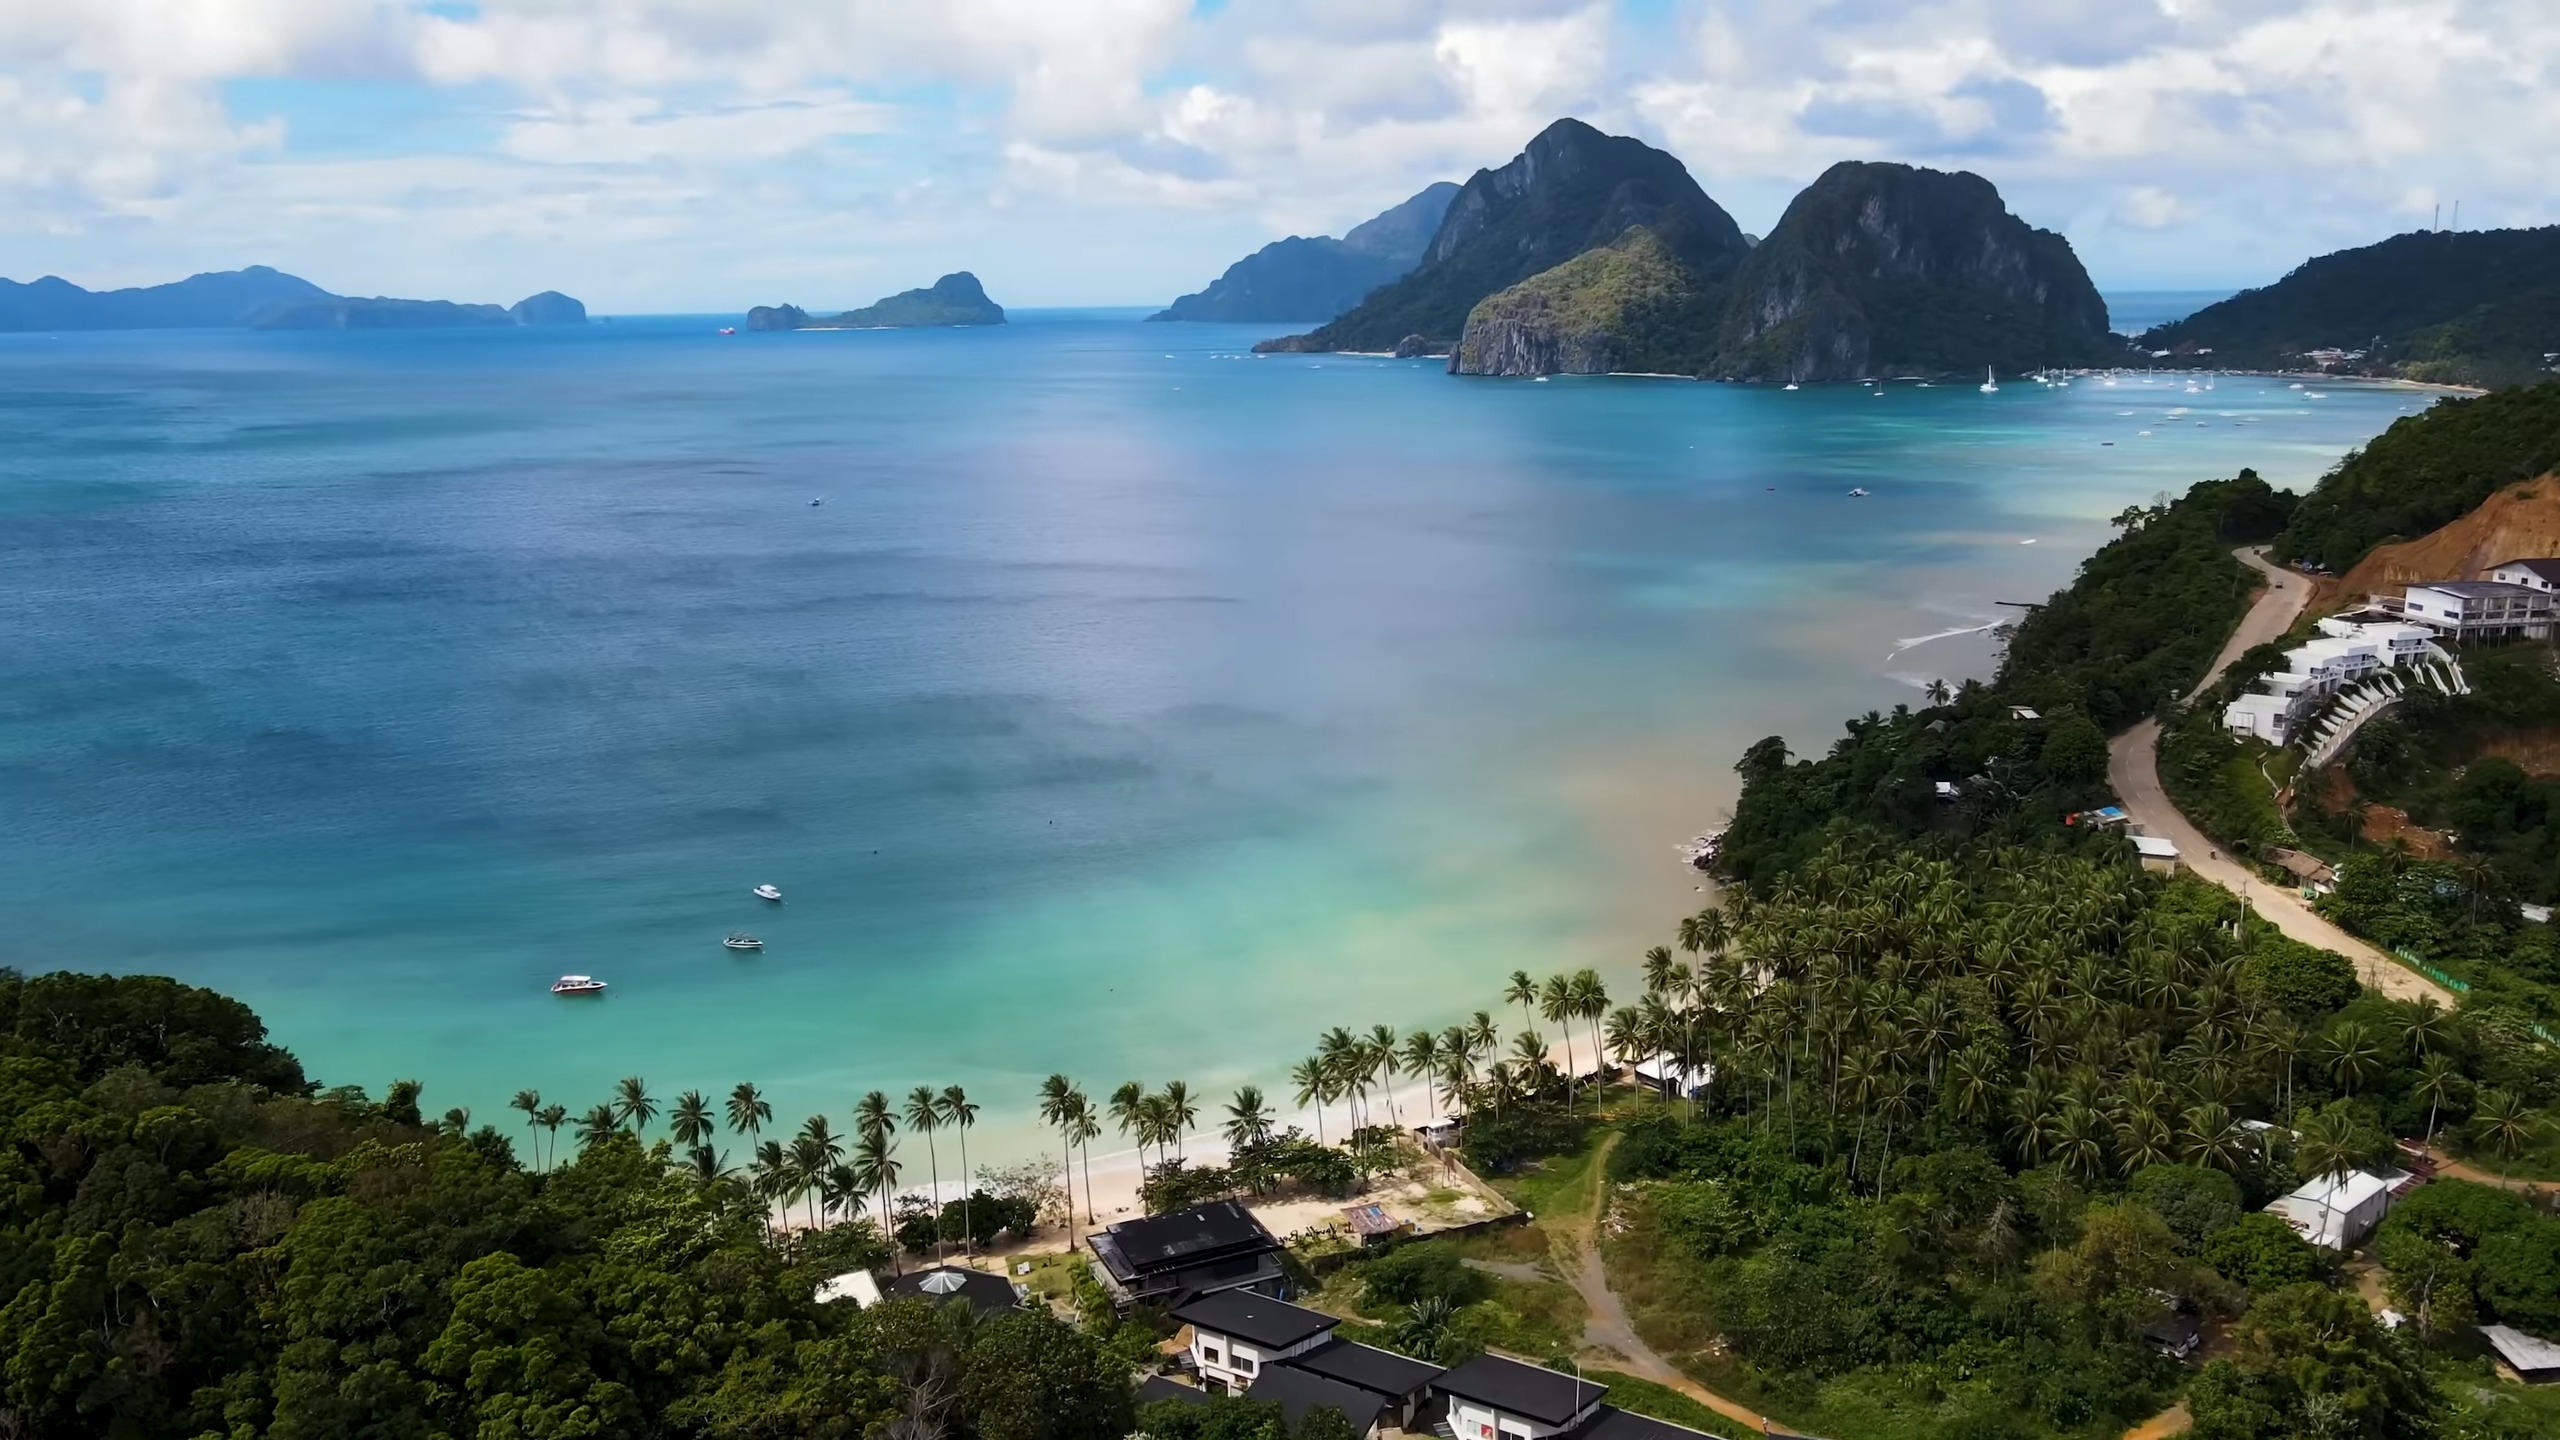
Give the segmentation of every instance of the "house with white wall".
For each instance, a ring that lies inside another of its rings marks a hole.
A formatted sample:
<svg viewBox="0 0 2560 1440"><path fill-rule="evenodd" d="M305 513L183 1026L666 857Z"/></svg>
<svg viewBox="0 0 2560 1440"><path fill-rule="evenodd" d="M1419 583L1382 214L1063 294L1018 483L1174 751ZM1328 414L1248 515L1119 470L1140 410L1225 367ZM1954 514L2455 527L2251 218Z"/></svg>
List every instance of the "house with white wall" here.
<svg viewBox="0 0 2560 1440"><path fill-rule="evenodd" d="M1439 1377L1433 1388L1448 1401L1447 1422L1454 1440L1538 1440L1576 1430L1602 1411L1607 1387L1570 1372L1560 1372L1485 1353Z"/></svg>
<svg viewBox="0 0 2560 1440"><path fill-rule="evenodd" d="M1328 1342L1338 1319L1245 1289L1211 1292L1172 1309L1170 1319L1192 1328L1190 1355L1205 1384L1234 1393L1243 1393L1274 1363L1315 1350Z"/></svg>
<svg viewBox="0 0 2560 1440"><path fill-rule="evenodd" d="M2430 628L2442 638L2458 643L2548 638L2556 599L2552 592L2517 583L2495 580L2471 581L2447 580L2409 583L2400 597L2372 596L2374 606Z"/></svg>
<svg viewBox="0 0 2560 1440"><path fill-rule="evenodd" d="M2341 1251L2354 1247L2381 1221L2414 1177L2396 1170L2378 1174L2357 1170L2342 1176L2323 1176L2268 1204L2265 1211L2278 1216L2314 1245Z"/></svg>
<svg viewBox="0 0 2560 1440"><path fill-rule="evenodd" d="M2527 558L2510 560L2493 568L2488 578L2498 582L2518 585L2547 593L2560 591L2560 558Z"/></svg>
<svg viewBox="0 0 2560 1440"><path fill-rule="evenodd" d="M2383 670L2426 660L2449 660L2449 655L2436 643L2438 631L2416 622L2366 615L2330 617L2317 622L2318 634L2286 652L2284 668L2261 679L2256 691L2241 696L2226 707L2225 724L2228 732L2283 745L2333 697Z"/></svg>

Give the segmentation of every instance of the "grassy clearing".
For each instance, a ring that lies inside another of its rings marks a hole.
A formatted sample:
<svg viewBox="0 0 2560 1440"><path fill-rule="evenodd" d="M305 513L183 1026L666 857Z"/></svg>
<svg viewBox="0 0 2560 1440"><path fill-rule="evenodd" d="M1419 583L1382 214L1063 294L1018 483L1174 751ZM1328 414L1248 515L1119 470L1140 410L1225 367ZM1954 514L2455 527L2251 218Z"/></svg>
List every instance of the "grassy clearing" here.
<svg viewBox="0 0 2560 1440"><path fill-rule="evenodd" d="M1515 1204L1537 1217L1561 1216L1577 1212L1587 1203L1593 1158L1610 1130L1604 1126L1594 1126L1576 1151L1534 1162L1517 1174L1492 1181L1496 1188Z"/></svg>
<svg viewBox="0 0 2560 1440"><path fill-rule="evenodd" d="M1621 1196L1616 1213L1625 1226L1621 1233L1605 1237L1602 1252L1612 1290L1620 1297L1639 1336L1667 1358L1705 1347L1716 1337L1702 1268L1664 1241L1659 1221L1642 1186Z"/></svg>

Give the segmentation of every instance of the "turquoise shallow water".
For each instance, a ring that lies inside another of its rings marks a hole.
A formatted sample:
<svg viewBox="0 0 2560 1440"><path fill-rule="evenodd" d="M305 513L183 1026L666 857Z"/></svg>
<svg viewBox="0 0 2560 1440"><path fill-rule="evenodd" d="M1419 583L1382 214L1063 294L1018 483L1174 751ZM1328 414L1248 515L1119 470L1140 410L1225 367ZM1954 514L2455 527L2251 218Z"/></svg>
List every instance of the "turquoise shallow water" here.
<svg viewBox="0 0 2560 1440"><path fill-rule="evenodd" d="M2245 464L2300 485L2419 399L2403 392L2227 379L2205 396L2168 386L1764 390L1648 380L1456 381L1426 363L1244 355L1256 332L1061 312L992 331L717 336L708 320L623 321L579 332L0 336L0 925L12 964L163 971L239 994L328 1082L424 1078L428 1103L495 1116L522 1085L581 1108L631 1072L662 1094L756 1079L785 1113L845 1112L862 1089L965 1082L987 1106L987 1142L1022 1136L1038 1076L1266 1084L1327 1024L1443 1023L1492 1000L1501 973L1594 964L1621 981L1696 895L1671 850L1730 803L1732 758L1763 733L1825 745L1843 717L1988 662L1977 627L2061 582L2121 506ZM567 970L609 978L602 1003L557 1002L543 987ZM770 948L740 960L717 942L743 926ZM768 911L745 892L768 879L789 901Z"/></svg>

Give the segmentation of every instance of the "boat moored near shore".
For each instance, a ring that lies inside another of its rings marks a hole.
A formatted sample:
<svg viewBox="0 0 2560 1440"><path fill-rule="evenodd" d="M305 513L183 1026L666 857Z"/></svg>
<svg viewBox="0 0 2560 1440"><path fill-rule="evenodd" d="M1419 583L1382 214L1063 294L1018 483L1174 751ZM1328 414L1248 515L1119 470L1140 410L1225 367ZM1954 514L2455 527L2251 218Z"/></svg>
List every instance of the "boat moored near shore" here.
<svg viewBox="0 0 2560 1440"><path fill-rule="evenodd" d="M778 903L783 899L782 894L777 887L770 884L758 884L752 888L751 893L760 899Z"/></svg>
<svg viewBox="0 0 2560 1440"><path fill-rule="evenodd" d="M735 951L757 951L764 947L760 938L741 932L733 932L724 939L723 943L726 948Z"/></svg>
<svg viewBox="0 0 2560 1440"><path fill-rule="evenodd" d="M587 975L562 975L550 986L552 994L567 996L587 996L600 994L607 989L606 982Z"/></svg>

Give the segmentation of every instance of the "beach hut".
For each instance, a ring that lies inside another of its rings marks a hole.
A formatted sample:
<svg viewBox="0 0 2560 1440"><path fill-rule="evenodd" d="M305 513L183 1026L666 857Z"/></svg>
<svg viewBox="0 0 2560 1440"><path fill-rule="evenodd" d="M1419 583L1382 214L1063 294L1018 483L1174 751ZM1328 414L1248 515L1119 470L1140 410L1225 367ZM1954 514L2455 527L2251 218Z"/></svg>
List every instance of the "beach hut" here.
<svg viewBox="0 0 2560 1440"><path fill-rule="evenodd" d="M1379 1204L1370 1203L1342 1208L1342 1212L1352 1232L1363 1246L1381 1245L1410 1228L1407 1222L1390 1217Z"/></svg>
<svg viewBox="0 0 2560 1440"><path fill-rule="evenodd" d="M2357 1244L2383 1219L2413 1176L2394 1170L2378 1175L2363 1171L2317 1178L2264 1207L2267 1213L2278 1215L2315 1246L2344 1251Z"/></svg>
<svg viewBox="0 0 2560 1440"><path fill-rule="evenodd" d="M2173 876L2179 871L2181 863L2179 850L2173 842L2164 837L2145 835L2134 835L2129 837L2136 850L2139 863L2144 871Z"/></svg>

